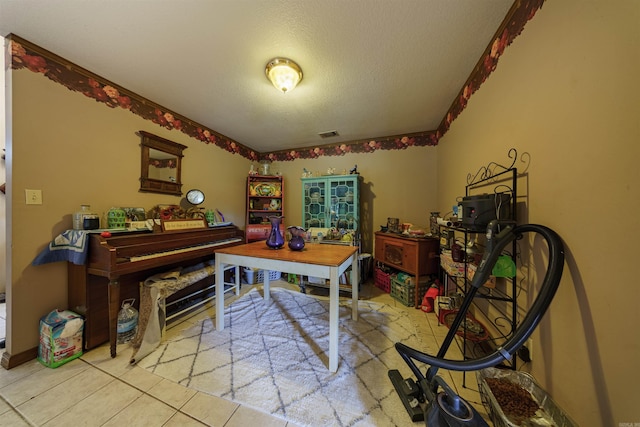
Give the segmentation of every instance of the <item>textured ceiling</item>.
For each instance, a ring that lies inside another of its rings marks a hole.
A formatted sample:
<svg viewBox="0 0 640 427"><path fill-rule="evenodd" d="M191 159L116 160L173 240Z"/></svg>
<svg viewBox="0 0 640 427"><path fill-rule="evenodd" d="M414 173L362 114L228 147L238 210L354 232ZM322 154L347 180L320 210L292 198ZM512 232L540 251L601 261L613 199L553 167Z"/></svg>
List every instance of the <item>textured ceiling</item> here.
<svg viewBox="0 0 640 427"><path fill-rule="evenodd" d="M266 152L432 130L437 128L513 4L513 0L325 0L321 1L293 0L184 0L180 1L148 0L0 0L0 35L15 34L111 81L259 152ZM285 56L297 61L305 74L301 83L293 92L282 94L265 78L264 67L275 56ZM336 138L321 139L319 133L334 130L340 134Z"/></svg>

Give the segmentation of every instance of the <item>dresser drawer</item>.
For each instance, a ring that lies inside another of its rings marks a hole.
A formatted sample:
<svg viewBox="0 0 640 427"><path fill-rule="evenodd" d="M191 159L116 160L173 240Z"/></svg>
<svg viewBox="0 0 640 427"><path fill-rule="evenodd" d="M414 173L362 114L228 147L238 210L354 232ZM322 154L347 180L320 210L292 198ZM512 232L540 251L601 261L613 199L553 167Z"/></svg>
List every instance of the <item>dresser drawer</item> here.
<svg viewBox="0 0 640 427"><path fill-rule="evenodd" d="M383 239L379 241L381 244L376 246L376 258L388 265L412 272L416 270L416 261L417 246L411 242L394 241L392 240Z"/></svg>
<svg viewBox="0 0 640 427"><path fill-rule="evenodd" d="M376 261L412 274L419 272L420 275L437 273L438 269L438 261L437 257L438 243L436 239L430 238L409 238L398 235L376 232L375 243L375 259Z"/></svg>

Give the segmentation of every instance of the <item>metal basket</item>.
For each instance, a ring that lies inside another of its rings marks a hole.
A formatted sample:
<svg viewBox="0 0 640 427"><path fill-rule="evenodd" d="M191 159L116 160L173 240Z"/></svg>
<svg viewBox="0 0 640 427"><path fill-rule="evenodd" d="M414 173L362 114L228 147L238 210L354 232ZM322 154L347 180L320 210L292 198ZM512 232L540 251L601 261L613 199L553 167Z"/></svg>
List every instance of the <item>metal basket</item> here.
<svg viewBox="0 0 640 427"><path fill-rule="evenodd" d="M538 426L572 427L577 425L535 381L529 373L502 369L490 368L486 368L476 372L480 395L484 406L489 416L495 427ZM540 408L535 415L519 424L512 422L504 413L486 381L487 378L501 378L509 381L517 385L530 392L534 400L539 404Z"/></svg>

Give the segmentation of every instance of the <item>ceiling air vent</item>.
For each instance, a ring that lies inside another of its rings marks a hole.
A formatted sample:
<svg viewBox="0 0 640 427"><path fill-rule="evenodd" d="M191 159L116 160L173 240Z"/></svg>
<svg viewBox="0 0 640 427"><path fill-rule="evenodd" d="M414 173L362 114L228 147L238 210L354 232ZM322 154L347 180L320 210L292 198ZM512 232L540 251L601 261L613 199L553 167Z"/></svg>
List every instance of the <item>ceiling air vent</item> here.
<svg viewBox="0 0 640 427"><path fill-rule="evenodd" d="M327 138L335 137L339 135L337 131L333 130L334 131L328 131L319 133L318 135L322 138L324 139Z"/></svg>

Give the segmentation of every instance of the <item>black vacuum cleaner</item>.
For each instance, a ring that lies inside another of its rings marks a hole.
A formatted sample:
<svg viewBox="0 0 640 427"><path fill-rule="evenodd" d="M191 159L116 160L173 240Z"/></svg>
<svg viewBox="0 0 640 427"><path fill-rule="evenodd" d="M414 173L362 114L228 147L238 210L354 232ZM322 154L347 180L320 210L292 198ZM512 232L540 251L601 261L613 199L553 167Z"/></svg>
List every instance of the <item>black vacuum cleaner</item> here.
<svg viewBox="0 0 640 427"><path fill-rule="evenodd" d="M474 371L495 366L504 361L509 361L525 343L537 326L550 304L558 287L562 275L564 263L564 247L561 239L554 231L544 226L534 224L516 225L512 222L495 220L487 226L487 248L466 295L437 355L433 356L399 343L395 344L396 349L410 368L416 379L411 378L403 379L398 370L390 370L388 374L412 421L424 421L428 427L479 426L489 425L471 405L455 393L437 373L439 368L457 371ZM469 360L452 360L444 358L479 288L486 282L498 258L506 246L527 233L539 234L546 241L548 248L548 264L546 273L537 295L526 314L509 339L492 353L481 358ZM413 360L429 365L424 376Z"/></svg>

